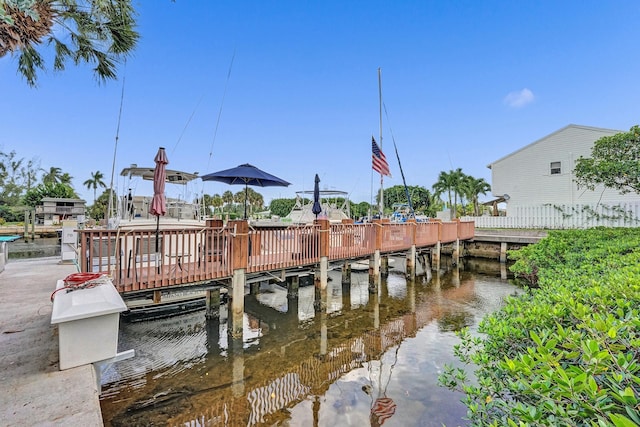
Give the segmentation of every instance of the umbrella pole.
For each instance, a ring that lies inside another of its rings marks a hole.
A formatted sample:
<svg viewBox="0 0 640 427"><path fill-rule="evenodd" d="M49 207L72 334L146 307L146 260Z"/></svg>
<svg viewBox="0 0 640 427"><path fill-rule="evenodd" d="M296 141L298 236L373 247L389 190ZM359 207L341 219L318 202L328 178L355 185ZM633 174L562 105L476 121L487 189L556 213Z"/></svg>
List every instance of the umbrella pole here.
<svg viewBox="0 0 640 427"><path fill-rule="evenodd" d="M248 189L248 184L246 184L245 187L245 193L244 210L244 219L247 219L247 207Z"/></svg>
<svg viewBox="0 0 640 427"><path fill-rule="evenodd" d="M160 272L160 266L161 264L157 261L160 256L158 252L159 252L159 215L157 215L156 237L155 242L156 262L158 266L157 269L159 274Z"/></svg>

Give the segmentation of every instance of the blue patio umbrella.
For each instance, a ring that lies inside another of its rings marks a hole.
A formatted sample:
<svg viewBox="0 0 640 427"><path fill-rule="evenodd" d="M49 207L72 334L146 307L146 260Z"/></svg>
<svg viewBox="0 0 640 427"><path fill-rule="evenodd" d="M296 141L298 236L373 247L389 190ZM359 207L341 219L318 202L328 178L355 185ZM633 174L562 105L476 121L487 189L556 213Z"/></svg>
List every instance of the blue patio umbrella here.
<svg viewBox="0 0 640 427"><path fill-rule="evenodd" d="M290 183L282 179L263 171L253 165L246 163L233 168L207 174L201 177L203 181L213 181L222 182L231 185L245 185L245 189L244 218L247 219L247 193L249 185L254 186L264 187L281 186L285 187L290 185Z"/></svg>
<svg viewBox="0 0 640 427"><path fill-rule="evenodd" d="M314 212L316 219L318 215L322 210L322 208L320 202L320 195L319 184L320 180L318 175L316 173L315 177L314 188L314 200L312 208L312 212L313 214Z"/></svg>

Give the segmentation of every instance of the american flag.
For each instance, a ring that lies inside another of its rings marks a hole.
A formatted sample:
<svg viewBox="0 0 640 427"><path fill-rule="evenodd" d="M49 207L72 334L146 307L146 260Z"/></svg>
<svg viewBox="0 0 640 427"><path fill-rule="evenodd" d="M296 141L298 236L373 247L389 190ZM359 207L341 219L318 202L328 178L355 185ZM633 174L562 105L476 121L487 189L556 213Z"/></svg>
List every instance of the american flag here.
<svg viewBox="0 0 640 427"><path fill-rule="evenodd" d="M372 137L372 166L373 170L374 170L382 175L391 176L389 165L384 154L380 149L377 144L373 136Z"/></svg>

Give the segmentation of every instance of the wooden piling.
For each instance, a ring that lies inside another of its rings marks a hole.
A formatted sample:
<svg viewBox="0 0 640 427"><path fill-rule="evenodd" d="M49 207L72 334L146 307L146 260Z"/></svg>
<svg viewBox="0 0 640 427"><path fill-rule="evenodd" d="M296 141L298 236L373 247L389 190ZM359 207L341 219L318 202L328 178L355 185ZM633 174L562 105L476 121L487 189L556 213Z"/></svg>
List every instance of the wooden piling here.
<svg viewBox="0 0 640 427"><path fill-rule="evenodd" d="M287 278L287 297L290 299L297 299L299 295L299 276L295 275Z"/></svg>
<svg viewBox="0 0 640 427"><path fill-rule="evenodd" d="M388 277L389 273L389 260L388 256L385 255L380 257L380 273L381 277Z"/></svg>
<svg viewBox="0 0 640 427"><path fill-rule="evenodd" d="M499 259L500 263L506 263L507 255L507 242L501 242L500 249L500 257Z"/></svg>
<svg viewBox="0 0 640 427"><path fill-rule="evenodd" d="M220 288L215 288L206 290L206 308L205 317L211 319L215 318L219 318L220 314L220 305L221 299Z"/></svg>
<svg viewBox="0 0 640 427"><path fill-rule="evenodd" d="M348 260L346 261L345 261L342 267L342 284L346 284L349 285L351 284L351 264Z"/></svg>
<svg viewBox="0 0 640 427"><path fill-rule="evenodd" d="M416 273L415 263L416 265L416 246L412 245L406 257L406 277L412 280L415 277Z"/></svg>

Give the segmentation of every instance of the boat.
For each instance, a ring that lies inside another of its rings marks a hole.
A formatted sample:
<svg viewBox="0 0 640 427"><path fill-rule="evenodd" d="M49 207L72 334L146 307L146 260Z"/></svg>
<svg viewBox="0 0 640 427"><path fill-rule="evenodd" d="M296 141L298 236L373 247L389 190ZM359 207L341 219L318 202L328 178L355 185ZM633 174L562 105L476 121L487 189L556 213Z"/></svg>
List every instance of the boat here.
<svg viewBox="0 0 640 427"><path fill-rule="evenodd" d="M412 219L418 222L427 222L429 219L429 217L425 215L420 215L415 213L411 205L407 203L395 203L391 206L394 210L390 217L390 221L396 223L403 223L408 221Z"/></svg>
<svg viewBox="0 0 640 427"><path fill-rule="evenodd" d="M340 223L351 218L350 213L350 204L347 192L335 190L319 190L321 211L317 216L312 212L314 190L308 191L296 191L296 201L294 206L289 214L281 219L282 222L293 224L312 224L315 219L327 219L332 223Z"/></svg>
<svg viewBox="0 0 640 427"><path fill-rule="evenodd" d="M120 175L128 179L128 193L118 196L115 216L112 220L112 226L123 228L155 228L158 224L158 217L149 213L153 195L137 195L132 189L137 187L136 178L145 181L153 181L155 167L140 167L133 164L121 171ZM183 195L179 197L166 197L167 213L159 218L160 227L181 226L203 226L205 222L201 206L197 198L190 201L188 197L191 192L187 191L187 185L199 178L197 171L192 173L176 170L166 169L166 183L184 186Z"/></svg>

